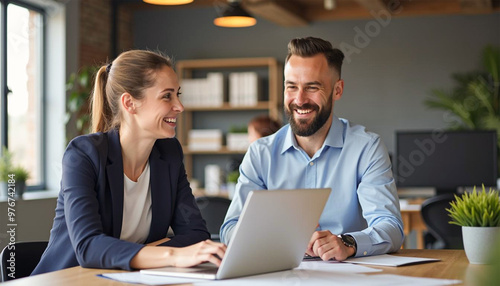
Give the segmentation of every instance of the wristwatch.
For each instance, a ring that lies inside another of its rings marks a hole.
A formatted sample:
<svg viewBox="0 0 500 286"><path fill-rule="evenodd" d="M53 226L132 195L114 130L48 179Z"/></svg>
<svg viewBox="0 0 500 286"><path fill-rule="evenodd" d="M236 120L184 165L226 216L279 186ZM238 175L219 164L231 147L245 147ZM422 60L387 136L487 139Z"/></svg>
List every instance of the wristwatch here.
<svg viewBox="0 0 500 286"><path fill-rule="evenodd" d="M355 251L354 254L356 254L357 246L356 240L355 240L353 236L344 234L339 235L339 236L344 245L348 247L353 247Z"/></svg>

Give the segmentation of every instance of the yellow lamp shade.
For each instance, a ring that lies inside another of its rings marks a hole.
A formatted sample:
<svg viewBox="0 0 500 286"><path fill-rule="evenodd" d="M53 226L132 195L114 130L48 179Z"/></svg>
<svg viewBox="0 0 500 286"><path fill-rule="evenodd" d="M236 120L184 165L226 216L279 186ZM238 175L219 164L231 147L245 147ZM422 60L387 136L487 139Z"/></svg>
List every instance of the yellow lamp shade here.
<svg viewBox="0 0 500 286"><path fill-rule="evenodd" d="M214 20L214 24L221 27L247 27L252 26L256 24L256 19L252 17L240 16L231 16L227 17L219 17L215 19Z"/></svg>
<svg viewBox="0 0 500 286"><path fill-rule="evenodd" d="M218 17L214 19L214 25L222 27L247 27L252 26L256 24L257 20L249 14L241 7L239 2L230 2L223 10Z"/></svg>
<svg viewBox="0 0 500 286"><path fill-rule="evenodd" d="M181 5L190 3L194 1L195 0L142 0L145 2L150 4L161 5Z"/></svg>

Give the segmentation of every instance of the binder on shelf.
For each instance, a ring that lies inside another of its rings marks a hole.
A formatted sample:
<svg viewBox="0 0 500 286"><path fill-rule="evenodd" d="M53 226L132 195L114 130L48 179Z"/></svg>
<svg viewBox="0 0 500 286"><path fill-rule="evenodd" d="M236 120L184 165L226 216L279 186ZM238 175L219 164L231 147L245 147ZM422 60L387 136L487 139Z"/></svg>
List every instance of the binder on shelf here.
<svg viewBox="0 0 500 286"><path fill-rule="evenodd" d="M224 101L224 77L222 73L217 73L213 72L207 74L207 78L208 86L206 87L208 101L206 104L208 106L222 106Z"/></svg>
<svg viewBox="0 0 500 286"><path fill-rule="evenodd" d="M239 102L239 95L238 86L240 85L239 80L239 74L237 73L230 73L229 76L229 102L231 106L237 106Z"/></svg>
<svg viewBox="0 0 500 286"><path fill-rule="evenodd" d="M255 72L235 72L229 74L229 104L232 106L256 106L259 100L260 90L260 84L258 74Z"/></svg>

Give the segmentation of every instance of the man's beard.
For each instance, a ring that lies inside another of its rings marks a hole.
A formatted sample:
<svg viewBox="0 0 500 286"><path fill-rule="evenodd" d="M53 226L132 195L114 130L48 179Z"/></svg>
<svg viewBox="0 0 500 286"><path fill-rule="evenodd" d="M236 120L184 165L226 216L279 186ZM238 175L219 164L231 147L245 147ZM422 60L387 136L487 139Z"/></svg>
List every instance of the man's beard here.
<svg viewBox="0 0 500 286"><path fill-rule="evenodd" d="M292 103L289 104L288 109L284 108L285 113L292 130L295 135L305 137L310 136L314 134L322 127L323 127L332 112L333 102L333 89L327 101L328 103L324 109L315 116L310 124L306 124L308 120L299 119L301 120L296 120L295 117L294 109L310 109L317 112L319 110L319 106L315 104L305 104L300 107Z"/></svg>

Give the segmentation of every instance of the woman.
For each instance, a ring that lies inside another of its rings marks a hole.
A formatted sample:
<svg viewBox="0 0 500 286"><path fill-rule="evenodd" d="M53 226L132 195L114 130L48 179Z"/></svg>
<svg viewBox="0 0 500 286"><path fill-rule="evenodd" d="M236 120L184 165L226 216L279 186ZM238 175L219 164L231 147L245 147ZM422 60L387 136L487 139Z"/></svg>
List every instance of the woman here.
<svg viewBox="0 0 500 286"><path fill-rule="evenodd" d="M80 265L81 267L135 269L169 266L189 267L207 261L219 265L226 249L225 245L207 240L209 234L192 195L182 161L183 157L181 146L174 137L177 116L184 110L179 98L180 85L169 58L147 51L134 50L123 53L109 65L101 67L97 73L94 87L92 107L92 122L93 134L77 137L69 143L63 158L63 171L55 218L48 246L32 275ZM175 237L167 238L169 225L175 233Z"/></svg>
<svg viewBox="0 0 500 286"><path fill-rule="evenodd" d="M267 115L261 115L253 118L248 124L248 134L249 142L251 143L256 140L263 137L273 134L281 128L281 124Z"/></svg>

